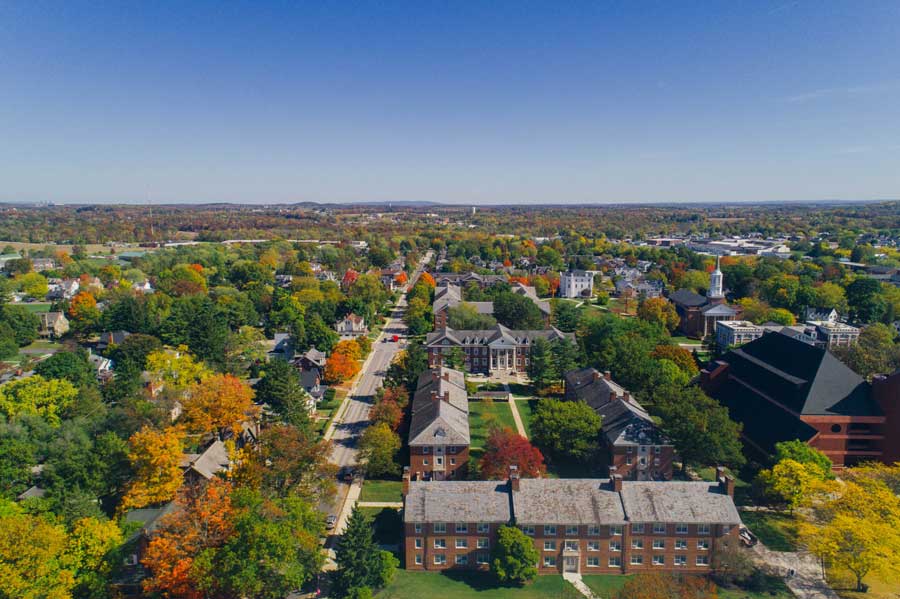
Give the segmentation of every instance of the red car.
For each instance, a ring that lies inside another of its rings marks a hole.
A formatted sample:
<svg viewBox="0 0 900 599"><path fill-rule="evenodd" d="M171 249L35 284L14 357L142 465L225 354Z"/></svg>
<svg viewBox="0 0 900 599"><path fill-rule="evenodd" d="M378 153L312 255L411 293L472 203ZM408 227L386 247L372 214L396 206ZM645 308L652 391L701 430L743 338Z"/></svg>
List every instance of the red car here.
<svg viewBox="0 0 900 599"><path fill-rule="evenodd" d="M393 335L391 339L393 343L394 342L398 342L399 340L399 336L395 334L396 335Z"/></svg>

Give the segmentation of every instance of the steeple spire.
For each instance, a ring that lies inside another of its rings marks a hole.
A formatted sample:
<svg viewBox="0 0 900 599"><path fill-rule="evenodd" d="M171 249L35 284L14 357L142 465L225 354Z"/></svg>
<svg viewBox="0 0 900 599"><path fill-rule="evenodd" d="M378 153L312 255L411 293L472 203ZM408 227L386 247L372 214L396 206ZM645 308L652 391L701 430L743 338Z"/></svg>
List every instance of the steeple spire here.
<svg viewBox="0 0 900 599"><path fill-rule="evenodd" d="M707 293L707 297L711 299L719 299L724 298L723 281L723 275L720 269L720 257L717 255L716 262L716 267L710 276L710 284Z"/></svg>

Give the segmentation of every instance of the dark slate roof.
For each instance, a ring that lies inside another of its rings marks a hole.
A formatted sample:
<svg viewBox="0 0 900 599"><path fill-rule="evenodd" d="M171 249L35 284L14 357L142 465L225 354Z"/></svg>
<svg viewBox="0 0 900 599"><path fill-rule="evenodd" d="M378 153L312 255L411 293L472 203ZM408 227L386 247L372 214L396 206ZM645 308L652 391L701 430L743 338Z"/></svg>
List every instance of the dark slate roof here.
<svg viewBox="0 0 900 599"><path fill-rule="evenodd" d="M409 445L468 445L470 441L468 418L468 399L463 372L442 367L431 371L425 371L419 376L417 389L413 397L409 436ZM432 398L432 393L436 394L438 398Z"/></svg>
<svg viewBox="0 0 900 599"><path fill-rule="evenodd" d="M671 443L662 435L649 415L639 403L634 400L627 401L623 400L609 401L601 408L595 411L602 417L602 432L611 444L620 446L631 445L670 445Z"/></svg>
<svg viewBox="0 0 900 599"><path fill-rule="evenodd" d="M613 381L607 379L595 369L589 367L567 372L564 376L566 391L571 394L577 399L583 401L597 411L608 403L613 392L619 397L624 396L625 389Z"/></svg>
<svg viewBox="0 0 900 599"><path fill-rule="evenodd" d="M535 339L540 337L550 341L560 339L567 339L574 341L574 333L564 333L553 327L540 330L512 330L498 323L493 328L484 330L455 330L448 327L431 332L426 337L426 348L436 345L445 338L449 340L455 345L485 345L502 341L510 345L525 345L533 343Z"/></svg>
<svg viewBox="0 0 900 599"><path fill-rule="evenodd" d="M707 298L687 289L680 289L668 296L671 302L690 307L701 306L707 303Z"/></svg>
<svg viewBox="0 0 900 599"><path fill-rule="evenodd" d="M730 374L768 395L798 414L807 415L880 416L882 412L872 397L870 385L826 349L813 346L788 336L775 334L764 336L727 353L721 360L731 365Z"/></svg>

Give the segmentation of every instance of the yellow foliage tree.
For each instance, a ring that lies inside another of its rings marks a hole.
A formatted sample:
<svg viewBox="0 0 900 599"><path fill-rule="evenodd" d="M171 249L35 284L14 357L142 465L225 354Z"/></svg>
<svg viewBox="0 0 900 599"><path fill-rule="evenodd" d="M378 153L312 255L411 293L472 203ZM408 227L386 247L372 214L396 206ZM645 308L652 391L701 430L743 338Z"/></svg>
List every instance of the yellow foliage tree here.
<svg viewBox="0 0 900 599"><path fill-rule="evenodd" d="M230 374L215 374L192 386L182 401L183 405L182 421L187 430L192 433L218 433L224 429L230 428L236 433L240 432L242 423L256 418L259 413L259 407L253 404L254 392L245 382Z"/></svg>
<svg viewBox="0 0 900 599"><path fill-rule="evenodd" d="M49 521L45 517L23 513L18 506L4 506L0 522L0 597L23 599L69 599L75 583L75 573L72 567L66 563L67 535L64 527Z"/></svg>
<svg viewBox="0 0 900 599"><path fill-rule="evenodd" d="M176 350L164 349L153 352L147 356L146 367L152 382L157 385L164 385L169 388L178 390L185 389L209 376L211 372L202 362L198 362L189 352L186 346L181 345Z"/></svg>
<svg viewBox="0 0 900 599"><path fill-rule="evenodd" d="M182 448L181 434L173 427L160 431L145 425L140 431L133 434L129 440L130 448L129 458L136 472L135 478L130 485L119 508L123 511L172 500L175 496L183 481L183 471L181 466Z"/></svg>
<svg viewBox="0 0 900 599"><path fill-rule="evenodd" d="M821 471L810 465L804 464L792 459L782 459L770 470L763 470L759 475L760 480L770 493L782 499L792 512L806 501L815 482L824 479Z"/></svg>

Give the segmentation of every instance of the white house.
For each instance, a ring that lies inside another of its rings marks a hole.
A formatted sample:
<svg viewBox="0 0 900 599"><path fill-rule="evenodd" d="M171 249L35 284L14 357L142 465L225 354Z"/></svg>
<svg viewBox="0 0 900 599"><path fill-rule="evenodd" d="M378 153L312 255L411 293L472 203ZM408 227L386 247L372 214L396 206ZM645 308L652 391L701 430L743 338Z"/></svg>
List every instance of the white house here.
<svg viewBox="0 0 900 599"><path fill-rule="evenodd" d="M560 286L559 288L560 296L566 298L580 298L591 297L592 293L594 273L590 271L580 270L568 270L570 271L560 273Z"/></svg>

